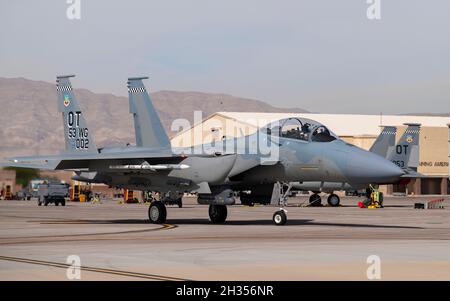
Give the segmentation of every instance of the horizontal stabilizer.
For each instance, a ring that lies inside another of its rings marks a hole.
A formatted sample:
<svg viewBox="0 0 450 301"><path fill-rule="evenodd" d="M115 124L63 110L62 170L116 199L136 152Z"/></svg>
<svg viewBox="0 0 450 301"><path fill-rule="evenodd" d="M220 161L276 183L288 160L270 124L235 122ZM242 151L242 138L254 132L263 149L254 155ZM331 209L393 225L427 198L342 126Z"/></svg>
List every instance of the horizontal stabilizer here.
<svg viewBox="0 0 450 301"><path fill-rule="evenodd" d="M55 170L59 163L59 161L53 161L41 163L31 162L23 162L15 161L17 162L11 161L13 162L2 162L0 163L0 167L10 167L27 168L45 170Z"/></svg>

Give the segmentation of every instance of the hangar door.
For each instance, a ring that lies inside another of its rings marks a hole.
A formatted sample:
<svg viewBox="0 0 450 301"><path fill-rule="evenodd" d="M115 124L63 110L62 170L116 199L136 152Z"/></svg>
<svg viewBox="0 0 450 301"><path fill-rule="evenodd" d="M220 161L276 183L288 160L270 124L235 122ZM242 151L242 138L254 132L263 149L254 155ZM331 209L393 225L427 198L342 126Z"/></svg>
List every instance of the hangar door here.
<svg viewBox="0 0 450 301"><path fill-rule="evenodd" d="M393 184L393 193L406 193L406 185L404 184Z"/></svg>
<svg viewBox="0 0 450 301"><path fill-rule="evenodd" d="M422 194L441 194L441 178L422 178L421 183L421 190Z"/></svg>

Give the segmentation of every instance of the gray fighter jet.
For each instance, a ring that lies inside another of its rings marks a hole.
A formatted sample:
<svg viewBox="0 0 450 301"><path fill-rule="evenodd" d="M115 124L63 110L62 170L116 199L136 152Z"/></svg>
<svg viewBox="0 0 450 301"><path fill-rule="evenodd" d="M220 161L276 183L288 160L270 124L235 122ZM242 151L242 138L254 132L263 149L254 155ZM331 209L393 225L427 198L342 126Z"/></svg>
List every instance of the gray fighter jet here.
<svg viewBox="0 0 450 301"><path fill-rule="evenodd" d="M1 165L59 170L73 170L76 174L75 179L87 182L103 183L112 186L137 190L158 191L171 198L180 198L184 192L198 193L198 203L209 205L209 218L214 223L224 223L227 216L227 205L234 205L236 192L240 194L241 199L269 200L272 205L281 207L273 216L273 222L282 226L287 220L285 206L292 181L313 181L380 184L397 182L404 173L401 168L382 157L342 141L325 126L315 121L303 118L289 118L268 124L252 135L184 148L172 148L165 132L142 81L142 77L128 79L128 86L131 113L135 114L136 146L112 147L97 148L72 89L69 76L57 76L58 107L63 116L65 145L65 151L58 155L9 158L10 162ZM163 224L166 220L167 212L163 202L155 201L150 204L148 215L151 222Z"/></svg>
<svg viewBox="0 0 450 301"><path fill-rule="evenodd" d="M375 141L369 151L379 155L391 161L403 169L405 173L402 178L418 177L417 169L419 161L419 146L420 124L412 123L405 123L407 128L396 145L397 126L384 126L382 131ZM324 192L329 194L327 201L330 206L339 206L340 202L340 197L333 192L340 191L346 191L350 192L365 189L372 183L359 183L359 184L344 182L325 182L321 181L311 182L298 182L292 183L292 190L309 191L313 192L309 199L310 204L316 205L321 203L321 199L320 192Z"/></svg>

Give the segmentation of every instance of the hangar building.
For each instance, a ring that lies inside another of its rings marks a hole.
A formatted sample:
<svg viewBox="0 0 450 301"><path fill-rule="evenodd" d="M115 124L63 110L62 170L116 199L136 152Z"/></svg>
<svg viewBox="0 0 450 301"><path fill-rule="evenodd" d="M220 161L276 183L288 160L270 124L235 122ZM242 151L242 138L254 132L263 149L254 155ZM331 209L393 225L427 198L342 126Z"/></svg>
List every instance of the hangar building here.
<svg viewBox="0 0 450 301"><path fill-rule="evenodd" d="M277 120L292 117L301 117L315 120L325 125L332 131L346 141L364 149L369 149L381 131L383 126L397 126L397 139L402 135L406 128L403 123L421 123L421 131L419 144L420 148L418 173L424 175L419 178L412 179L408 184L396 185L387 185L380 189L388 194L401 193L420 195L425 194L446 194L450 193L449 168L449 162L450 150L449 146L450 136L449 131L450 117L413 116L405 115L372 115L338 114L288 113L264 113L230 112L217 112L187 128L177 133L171 140L172 147L186 147L220 140L229 137L237 137L254 133L258 128Z"/></svg>

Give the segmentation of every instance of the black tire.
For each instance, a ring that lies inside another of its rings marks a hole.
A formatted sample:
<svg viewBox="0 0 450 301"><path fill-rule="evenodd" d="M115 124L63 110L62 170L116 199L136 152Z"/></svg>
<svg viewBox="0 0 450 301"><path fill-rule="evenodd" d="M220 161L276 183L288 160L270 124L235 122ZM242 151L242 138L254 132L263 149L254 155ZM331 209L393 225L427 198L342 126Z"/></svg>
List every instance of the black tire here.
<svg viewBox="0 0 450 301"><path fill-rule="evenodd" d="M65 206L66 203L64 199L62 202L61 200L61 205L64 206Z"/></svg>
<svg viewBox="0 0 450 301"><path fill-rule="evenodd" d="M59 206L59 201L55 201L55 206Z"/></svg>
<svg viewBox="0 0 450 301"><path fill-rule="evenodd" d="M177 204L179 208L182 208L182 198L180 198L177 200Z"/></svg>
<svg viewBox="0 0 450 301"><path fill-rule="evenodd" d="M247 200L242 200L241 198L241 205L246 206L251 206L252 203L251 202Z"/></svg>
<svg viewBox="0 0 450 301"><path fill-rule="evenodd" d="M310 196L309 201L310 206L315 207L323 206L322 205L321 200L321 196L319 194L315 193Z"/></svg>
<svg viewBox="0 0 450 301"><path fill-rule="evenodd" d="M285 225L287 221L287 217L285 212L282 210L278 211L276 211L273 216L273 222L276 223L274 224L279 226L281 225Z"/></svg>
<svg viewBox="0 0 450 301"><path fill-rule="evenodd" d="M219 224L224 223L227 217L227 209L226 205L210 205L209 208L209 215L211 222L215 224Z"/></svg>
<svg viewBox="0 0 450 301"><path fill-rule="evenodd" d="M330 194L327 200L328 204L329 205L333 207L338 207L340 204L340 199L338 195L334 194Z"/></svg>
<svg viewBox="0 0 450 301"><path fill-rule="evenodd" d="M41 206L42 204L40 200L38 198L38 202L37 200L38 204L38 206Z"/></svg>
<svg viewBox="0 0 450 301"><path fill-rule="evenodd" d="M164 223L166 220L167 215L167 211L165 205L160 201L153 201L155 202L151 202L148 213L149 219L151 223L160 224Z"/></svg>

